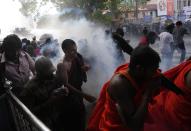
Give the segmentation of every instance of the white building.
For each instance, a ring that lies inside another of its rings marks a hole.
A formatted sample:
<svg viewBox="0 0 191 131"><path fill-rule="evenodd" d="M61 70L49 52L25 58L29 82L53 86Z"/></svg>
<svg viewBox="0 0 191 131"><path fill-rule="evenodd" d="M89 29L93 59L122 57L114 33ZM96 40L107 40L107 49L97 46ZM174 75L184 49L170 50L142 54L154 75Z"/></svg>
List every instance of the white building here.
<svg viewBox="0 0 191 131"><path fill-rule="evenodd" d="M183 14L183 9L186 10L184 9L189 10L191 10L188 8L191 8L191 0L174 0L175 9L175 13L176 19L179 15L180 16L184 14L190 14L185 12ZM185 17L190 17L188 15Z"/></svg>
<svg viewBox="0 0 191 131"><path fill-rule="evenodd" d="M157 4L157 0L151 0L146 3L148 4Z"/></svg>
<svg viewBox="0 0 191 131"><path fill-rule="evenodd" d="M175 0L176 8L176 9L180 11L180 9L181 11L183 7L187 6L191 6L191 0Z"/></svg>
<svg viewBox="0 0 191 131"><path fill-rule="evenodd" d="M186 7L191 6L191 0L174 0L174 17L176 18L181 15L183 14L181 14L182 12L184 7ZM157 0L151 0L147 3L149 4L149 3L153 4L157 4ZM165 0L167 1L169 0Z"/></svg>

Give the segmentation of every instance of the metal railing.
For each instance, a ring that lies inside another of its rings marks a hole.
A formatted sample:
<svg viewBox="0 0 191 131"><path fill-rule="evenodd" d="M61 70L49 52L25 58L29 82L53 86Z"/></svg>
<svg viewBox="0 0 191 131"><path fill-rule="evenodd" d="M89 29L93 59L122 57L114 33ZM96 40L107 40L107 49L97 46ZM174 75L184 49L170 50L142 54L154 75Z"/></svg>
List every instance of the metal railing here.
<svg viewBox="0 0 191 131"><path fill-rule="evenodd" d="M17 131L49 131L51 130L47 127L34 115L33 114L12 92L11 90L11 86L10 85L6 85L7 91L2 97L5 101L5 98L8 103L6 107L7 108L7 112L11 112L11 118L9 119L13 119L13 122L15 127Z"/></svg>
<svg viewBox="0 0 191 131"><path fill-rule="evenodd" d="M17 131L49 131L51 130L47 128L38 118L34 116L31 112L17 97L9 90L8 89L7 95L8 93L7 97L8 95L8 100L12 113L13 117L16 127Z"/></svg>

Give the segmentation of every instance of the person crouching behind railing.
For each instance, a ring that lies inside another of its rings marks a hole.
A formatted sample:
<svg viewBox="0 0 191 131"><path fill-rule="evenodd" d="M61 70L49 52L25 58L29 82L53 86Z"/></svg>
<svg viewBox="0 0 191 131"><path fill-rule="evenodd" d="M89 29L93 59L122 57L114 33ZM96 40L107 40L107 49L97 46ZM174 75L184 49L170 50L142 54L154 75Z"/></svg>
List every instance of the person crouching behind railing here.
<svg viewBox="0 0 191 131"><path fill-rule="evenodd" d="M44 57L40 57L36 62L35 64L36 74L26 85L24 90L21 94L22 101L34 114L52 130L53 130L57 131L56 126L58 126L57 123L56 116L60 113L55 111L56 106L59 102L63 102L64 104L64 99L66 95L67 97L68 92L67 88L62 87L58 87L55 82L55 77L53 73L56 70L52 63L48 58Z"/></svg>

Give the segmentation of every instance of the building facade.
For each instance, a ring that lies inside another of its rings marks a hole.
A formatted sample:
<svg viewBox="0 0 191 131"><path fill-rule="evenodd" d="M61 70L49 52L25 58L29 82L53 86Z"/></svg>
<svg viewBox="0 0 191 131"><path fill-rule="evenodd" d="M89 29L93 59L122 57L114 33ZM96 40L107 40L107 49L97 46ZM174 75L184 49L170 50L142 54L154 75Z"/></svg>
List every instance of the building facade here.
<svg viewBox="0 0 191 131"><path fill-rule="evenodd" d="M174 0L175 10L175 16L176 18L181 16L182 14L183 16L183 8L187 7L190 8L191 8L191 0Z"/></svg>
<svg viewBox="0 0 191 131"><path fill-rule="evenodd" d="M176 9L180 11L180 9L181 11L183 7L187 6L191 6L191 0L175 0L176 8Z"/></svg>

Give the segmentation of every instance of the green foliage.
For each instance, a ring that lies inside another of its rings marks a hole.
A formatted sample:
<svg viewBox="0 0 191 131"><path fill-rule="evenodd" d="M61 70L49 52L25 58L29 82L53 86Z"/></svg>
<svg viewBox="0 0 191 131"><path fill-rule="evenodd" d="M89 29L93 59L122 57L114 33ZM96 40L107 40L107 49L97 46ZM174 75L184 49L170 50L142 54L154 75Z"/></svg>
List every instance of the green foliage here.
<svg viewBox="0 0 191 131"><path fill-rule="evenodd" d="M141 0L140 3L141 4L145 4L150 0Z"/></svg>
<svg viewBox="0 0 191 131"><path fill-rule="evenodd" d="M23 15L28 16L32 14L34 11L35 13L35 11L37 7L37 1L35 0L20 0L22 7L20 10L23 14Z"/></svg>
<svg viewBox="0 0 191 131"><path fill-rule="evenodd" d="M128 8L133 8L134 6L134 0L125 0L121 3L124 5L128 6Z"/></svg>
<svg viewBox="0 0 191 131"><path fill-rule="evenodd" d="M86 6L86 4L87 6L90 1L91 3L91 0L51 0L51 2L52 2L58 6L59 7L60 5L61 8L66 7L75 7L82 8ZM43 0L45 1L47 0Z"/></svg>
<svg viewBox="0 0 191 131"><path fill-rule="evenodd" d="M97 11L93 13L92 13L91 17L90 17L92 21L95 21L106 25L110 25L112 21L112 16L109 14L104 14L106 15L102 14L102 12L98 10L99 11Z"/></svg>
<svg viewBox="0 0 191 131"><path fill-rule="evenodd" d="M122 3L124 7L125 6L128 6L133 5L133 1L135 0L42 0L41 3L45 4L50 1L59 9L61 10L65 8L66 7L74 7L80 8L84 10L88 13L87 16L91 19L95 21L99 21L105 23L103 24L107 24L111 23L113 17L115 17L120 14L119 10ZM21 12L26 16L28 16L38 10L37 7L37 0L20 0L20 1L22 5ZM107 10L111 12L110 15L103 14L102 12L104 11ZM148 1L146 0L137 0L143 2Z"/></svg>

